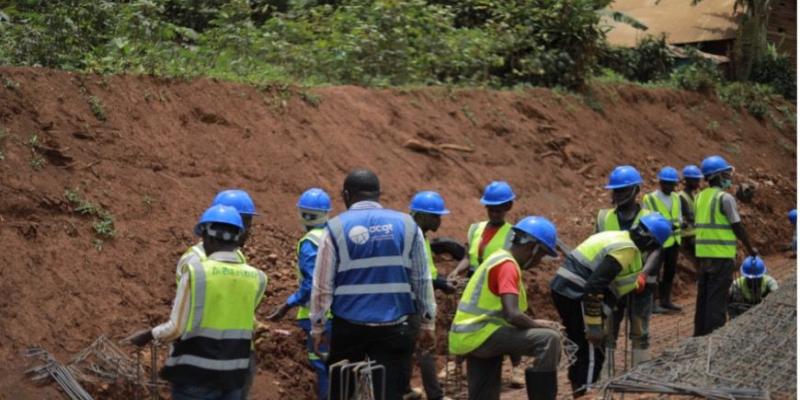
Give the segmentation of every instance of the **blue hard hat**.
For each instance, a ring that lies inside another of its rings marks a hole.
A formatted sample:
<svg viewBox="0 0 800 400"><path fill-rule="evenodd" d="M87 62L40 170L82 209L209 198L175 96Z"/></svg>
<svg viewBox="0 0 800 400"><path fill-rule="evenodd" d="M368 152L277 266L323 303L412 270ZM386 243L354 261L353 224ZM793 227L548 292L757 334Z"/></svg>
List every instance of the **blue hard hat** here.
<svg viewBox="0 0 800 400"><path fill-rule="evenodd" d="M659 181L666 182L671 182L678 183L680 179L679 176L678 171L674 168L670 166L662 168L659 172L657 176Z"/></svg>
<svg viewBox="0 0 800 400"><path fill-rule="evenodd" d="M557 232L555 225L546 218L538 216L528 216L523 218L513 227L515 231L522 232L536 239L539 243L543 244L551 256L556 256Z"/></svg>
<svg viewBox="0 0 800 400"><path fill-rule="evenodd" d="M701 164L701 169L702 173L706 178L711 176L717 173L725 171L732 170L733 168L725 159L720 156L714 155L704 159Z"/></svg>
<svg viewBox="0 0 800 400"><path fill-rule="evenodd" d="M504 181L494 181L485 187L483 195L480 200L481 204L489 206L503 204L511 201L516 197L510 185Z"/></svg>
<svg viewBox="0 0 800 400"><path fill-rule="evenodd" d="M233 207L241 214L250 215L258 215L253 202L250 196L246 191L238 189L232 189L219 192L213 200L211 205L223 205Z"/></svg>
<svg viewBox="0 0 800 400"><path fill-rule="evenodd" d="M647 230L657 241L662 247L672 234L673 227L671 223L659 213L650 213L642 217L641 216L639 223L643 225Z"/></svg>
<svg viewBox="0 0 800 400"><path fill-rule="evenodd" d="M296 205L299 209L318 211L329 212L331 209L331 200L328 194L323 189L317 188L310 188L301 194Z"/></svg>
<svg viewBox="0 0 800 400"><path fill-rule="evenodd" d="M797 210L796 209L792 209L788 214L789 221L793 224L796 224L797 212Z"/></svg>
<svg viewBox="0 0 800 400"><path fill-rule="evenodd" d="M619 189L641 184L642 180L640 173L636 169L635 167L628 165L622 165L614 168L610 174L608 184L604 187L607 189Z"/></svg>
<svg viewBox="0 0 800 400"><path fill-rule="evenodd" d="M218 223L231 225L237 227L240 232L245 228L239 211L234 207L223 205L213 205L204 212L195 227L194 230L195 235L200 236L202 233L202 225L209 223Z"/></svg>
<svg viewBox="0 0 800 400"><path fill-rule="evenodd" d="M760 278L765 275L767 270L765 264L761 258L757 256L748 256L743 262L740 268L740 272L742 276L749 279Z"/></svg>
<svg viewBox="0 0 800 400"><path fill-rule="evenodd" d="M689 178L702 179L703 175L699 167L698 167L694 165L688 165L686 166L685 166L682 172L683 174L683 178Z"/></svg>
<svg viewBox="0 0 800 400"><path fill-rule="evenodd" d="M418 212L439 215L444 215L449 214L449 210L445 208L445 202L441 195L433 191L422 191L415 194L410 203L409 210L413 212Z"/></svg>

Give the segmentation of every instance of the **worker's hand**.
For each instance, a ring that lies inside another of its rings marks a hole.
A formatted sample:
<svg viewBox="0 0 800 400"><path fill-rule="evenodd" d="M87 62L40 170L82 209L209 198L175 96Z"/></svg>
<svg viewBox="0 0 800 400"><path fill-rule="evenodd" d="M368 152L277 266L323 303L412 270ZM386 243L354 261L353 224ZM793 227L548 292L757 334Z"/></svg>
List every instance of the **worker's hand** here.
<svg viewBox="0 0 800 400"><path fill-rule="evenodd" d="M149 343L153 338L152 332L149 328L144 330L141 330L122 340L122 343L129 343L139 347L141 347Z"/></svg>
<svg viewBox="0 0 800 400"><path fill-rule="evenodd" d="M267 317L267 320L272 321L278 321L282 319L288 311L291 308L285 303L280 306L280 307Z"/></svg>
<svg viewBox="0 0 800 400"><path fill-rule="evenodd" d="M640 273L637 278L635 292L636 294L640 294L644 292L647 283L646 281L646 277L644 273Z"/></svg>
<svg viewBox="0 0 800 400"><path fill-rule="evenodd" d="M427 329L419 329L419 333L417 339L417 349L423 352L430 352L435 350L436 346L435 330Z"/></svg>
<svg viewBox="0 0 800 400"><path fill-rule="evenodd" d="M547 320L541 319L534 319L534 323L539 327L541 328L554 330L560 332L564 331L565 327L559 323L554 321Z"/></svg>
<svg viewBox="0 0 800 400"><path fill-rule="evenodd" d="M605 340L605 336L602 325L589 325L586 329L586 334L585 332L586 339L596 347L603 346Z"/></svg>
<svg viewBox="0 0 800 400"><path fill-rule="evenodd" d="M447 279L448 283L452 285L453 286L457 286L457 283L459 279L459 277L455 270L448 274Z"/></svg>
<svg viewBox="0 0 800 400"><path fill-rule="evenodd" d="M322 361L327 361L327 355L322 353L320 350L323 344L327 342L328 338L325 332L315 333L312 332L313 347L313 351Z"/></svg>

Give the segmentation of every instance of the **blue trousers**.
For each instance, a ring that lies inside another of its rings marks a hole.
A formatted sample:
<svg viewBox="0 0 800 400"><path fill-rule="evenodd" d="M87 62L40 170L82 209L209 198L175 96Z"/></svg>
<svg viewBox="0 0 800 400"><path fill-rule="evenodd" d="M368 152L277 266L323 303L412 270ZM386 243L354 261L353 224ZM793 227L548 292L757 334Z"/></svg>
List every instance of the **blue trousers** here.
<svg viewBox="0 0 800 400"><path fill-rule="evenodd" d="M172 400L240 400L242 397L242 389L240 388L225 391L220 389L199 386L179 385L172 385Z"/></svg>
<svg viewBox="0 0 800 400"><path fill-rule="evenodd" d="M313 339L311 335L311 323L309 319L302 319L297 321L298 325L306 332L308 358L310 363L317 375L317 396L319 400L323 400L327 399L328 389L328 372L326 362L318 357L314 352L313 345ZM328 354L329 337L328 338L321 347L319 351L326 355ZM330 326L330 321L328 321L326 327L324 335L329 336L331 329Z"/></svg>

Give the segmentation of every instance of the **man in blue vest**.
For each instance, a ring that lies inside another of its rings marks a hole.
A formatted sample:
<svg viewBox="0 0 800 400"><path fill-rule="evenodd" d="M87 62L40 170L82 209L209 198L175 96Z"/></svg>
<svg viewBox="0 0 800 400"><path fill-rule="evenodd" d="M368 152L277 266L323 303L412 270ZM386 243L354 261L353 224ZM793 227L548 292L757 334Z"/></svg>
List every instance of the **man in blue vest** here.
<svg viewBox="0 0 800 400"><path fill-rule="evenodd" d="M240 400L249 370L256 310L262 299L268 281L264 273L240 261L236 254L244 228L240 213L232 207L218 205L210 208L204 213L195 228L195 232L202 237L206 259L193 261L185 266L181 276L169 321L154 328L138 332L126 339L132 344L142 346L155 339L161 342L175 342L172 346L161 375L172 384L172 399L177 400Z"/></svg>
<svg viewBox="0 0 800 400"><path fill-rule="evenodd" d="M379 204L380 186L378 178L371 170L357 169L348 174L343 186L342 197L348 210L329 221L319 247L314 272L310 309L315 350L319 352L328 311L333 315L328 366L343 360L355 362L368 358L385 367L386 388L379 387L383 377L374 376L375 392L385 389L388 400L400 400L405 386L403 366L410 363L417 335L422 349L429 351L435 346L434 332L436 307L430 273L426 259L424 236L410 215L396 211L385 209ZM339 400L339 377L335 373L330 380L331 399ZM412 318L421 318L419 335L414 331Z"/></svg>
<svg viewBox="0 0 800 400"><path fill-rule="evenodd" d="M321 240L331 207L331 199L324 190L317 188L311 188L303 193L300 197L297 204L300 221L306 232L297 245L296 251L297 259L297 271L299 287L281 306L267 318L271 321L278 321L292 308L299 307L297 315L297 323L306 334L308 358L317 375L317 395L319 400L327 399L328 381L328 371L324 361L314 352L312 339L308 305L310 299L314 266L316 260L318 247ZM319 349L323 356L327 356L327 349ZM323 335L327 336L330 329L328 325Z"/></svg>

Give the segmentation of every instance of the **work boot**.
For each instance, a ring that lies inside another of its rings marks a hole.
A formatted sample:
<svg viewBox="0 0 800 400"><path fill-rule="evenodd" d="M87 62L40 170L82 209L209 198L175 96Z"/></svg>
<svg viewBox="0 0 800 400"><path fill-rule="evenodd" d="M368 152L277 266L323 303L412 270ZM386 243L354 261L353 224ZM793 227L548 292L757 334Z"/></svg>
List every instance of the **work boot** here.
<svg viewBox="0 0 800 400"><path fill-rule="evenodd" d="M514 388L521 388L525 387L526 383L526 373L522 367L512 365L511 370L510 386Z"/></svg>
<svg viewBox="0 0 800 400"><path fill-rule="evenodd" d="M558 384L556 371L540 372L530 368L525 370L525 381L528 400L555 400L557 397L557 388Z"/></svg>
<svg viewBox="0 0 800 400"><path fill-rule="evenodd" d="M664 314L668 313L669 310L668 310L661 305L657 303L655 303L654 305L653 303L652 313L655 314Z"/></svg>
<svg viewBox="0 0 800 400"><path fill-rule="evenodd" d="M411 391L403 395L402 399L405 400L422 400L423 396L423 393L421 389L417 388L412 388Z"/></svg>
<svg viewBox="0 0 800 400"><path fill-rule="evenodd" d="M644 362L650 360L649 351L646 349L632 349L632 362L633 368Z"/></svg>

